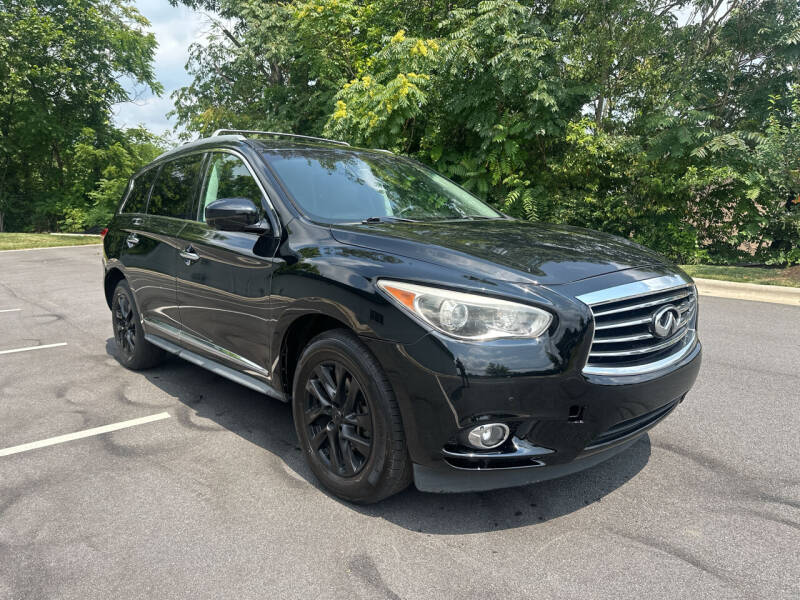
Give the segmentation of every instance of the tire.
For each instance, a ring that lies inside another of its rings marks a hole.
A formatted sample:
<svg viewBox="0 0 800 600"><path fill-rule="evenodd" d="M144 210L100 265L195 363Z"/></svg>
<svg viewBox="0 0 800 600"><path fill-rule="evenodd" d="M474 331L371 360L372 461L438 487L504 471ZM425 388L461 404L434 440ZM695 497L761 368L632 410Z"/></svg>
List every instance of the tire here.
<svg viewBox="0 0 800 600"><path fill-rule="evenodd" d="M124 366L132 370L142 370L151 368L163 362L167 352L145 340L140 317L132 292L129 286L125 280L121 280L115 287L112 302L112 324L118 359Z"/></svg>
<svg viewBox="0 0 800 600"><path fill-rule="evenodd" d="M324 332L313 339L302 352L294 377L292 403L295 426L301 447L311 469L325 488L344 500L364 504L376 502L405 489L411 481L411 467L399 408L388 380L374 357L358 338L347 330L340 329Z"/></svg>

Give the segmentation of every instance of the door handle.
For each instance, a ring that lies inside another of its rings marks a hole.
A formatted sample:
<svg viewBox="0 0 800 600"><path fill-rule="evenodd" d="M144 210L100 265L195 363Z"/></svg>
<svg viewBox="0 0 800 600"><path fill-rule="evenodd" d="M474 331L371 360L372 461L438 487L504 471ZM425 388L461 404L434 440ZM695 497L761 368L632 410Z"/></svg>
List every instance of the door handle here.
<svg viewBox="0 0 800 600"><path fill-rule="evenodd" d="M137 245L140 241L139 237L134 233L132 233L127 236L126 241L126 245L130 248L131 248Z"/></svg>
<svg viewBox="0 0 800 600"><path fill-rule="evenodd" d="M187 266L196 261L200 258L198 254L194 251L194 248L190 245L182 251L178 253L184 260Z"/></svg>
<svg viewBox="0 0 800 600"><path fill-rule="evenodd" d="M138 217L134 217L132 220L132 224L135 225L142 225L143 223L143 218Z"/></svg>

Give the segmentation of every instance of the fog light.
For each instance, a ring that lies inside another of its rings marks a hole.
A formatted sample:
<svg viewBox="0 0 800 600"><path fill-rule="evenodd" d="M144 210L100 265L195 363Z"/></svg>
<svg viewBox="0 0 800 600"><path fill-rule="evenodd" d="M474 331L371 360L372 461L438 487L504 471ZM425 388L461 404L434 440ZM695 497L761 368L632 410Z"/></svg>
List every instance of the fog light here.
<svg viewBox="0 0 800 600"><path fill-rule="evenodd" d="M509 428L504 424L498 422L493 424L486 424L475 427L468 432L467 439L469 444L477 448L484 449L491 449L500 446L509 437Z"/></svg>

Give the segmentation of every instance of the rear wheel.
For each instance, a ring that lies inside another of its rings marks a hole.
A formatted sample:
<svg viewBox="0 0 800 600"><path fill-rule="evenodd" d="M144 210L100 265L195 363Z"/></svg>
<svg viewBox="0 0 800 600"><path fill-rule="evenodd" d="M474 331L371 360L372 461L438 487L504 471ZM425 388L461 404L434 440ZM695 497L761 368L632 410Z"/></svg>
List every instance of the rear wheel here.
<svg viewBox="0 0 800 600"><path fill-rule="evenodd" d="M376 502L407 487L411 480L411 469L399 409L388 381L376 360L356 336L345 330L334 330L321 334L312 340L303 352L296 370L293 388L293 411L296 430L309 465L323 485L339 497L353 502L366 503Z"/></svg>
<svg viewBox="0 0 800 600"><path fill-rule="evenodd" d="M117 285L113 294L112 307L112 325L120 362L129 369L136 370L151 368L162 362L166 355L165 351L145 340L140 317L129 286L126 281L122 279Z"/></svg>

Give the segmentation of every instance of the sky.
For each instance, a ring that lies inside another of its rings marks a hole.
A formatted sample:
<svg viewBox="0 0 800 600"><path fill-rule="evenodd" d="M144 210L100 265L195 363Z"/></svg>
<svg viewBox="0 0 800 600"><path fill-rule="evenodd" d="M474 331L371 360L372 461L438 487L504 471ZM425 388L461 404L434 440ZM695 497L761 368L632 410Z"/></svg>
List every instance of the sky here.
<svg viewBox="0 0 800 600"><path fill-rule="evenodd" d="M174 119L167 119L166 114L174 107L170 95L174 90L188 84L191 81L184 68L188 58L188 48L194 42L202 42L209 28L207 19L201 14L183 6L174 7L166 0L137 0L133 3L138 9L151 23L151 30L155 35L158 45L154 63L157 79L164 86L164 91L160 97L154 96L149 89L134 88L130 83L126 86L132 95L137 91L139 96L135 101L118 104L114 108L114 121L120 127L144 125L152 132L159 134L172 129L175 124Z"/></svg>

